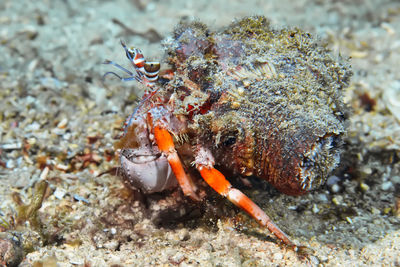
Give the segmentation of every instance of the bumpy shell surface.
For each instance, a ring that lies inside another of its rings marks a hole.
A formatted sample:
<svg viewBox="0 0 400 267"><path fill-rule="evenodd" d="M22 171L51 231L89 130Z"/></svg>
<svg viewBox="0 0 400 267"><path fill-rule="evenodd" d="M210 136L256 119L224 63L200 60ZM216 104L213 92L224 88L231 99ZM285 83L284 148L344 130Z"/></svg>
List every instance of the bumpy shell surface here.
<svg viewBox="0 0 400 267"><path fill-rule="evenodd" d="M268 181L279 190L287 194L300 195L320 185L339 162L341 137L345 130L344 123L346 115L346 109L342 99L342 89L348 84L351 73L346 63L339 59L334 59L327 49L317 43L309 34L297 29L273 29L263 16L243 18L221 31L213 32L200 22L181 23L176 28L173 39L166 43L167 59L175 71L175 78L164 86L172 89L177 96L174 112L176 116L187 116L188 120L189 136L193 145L199 143L211 149L216 159L216 166L244 176L255 175ZM195 107L188 111L188 106Z"/></svg>

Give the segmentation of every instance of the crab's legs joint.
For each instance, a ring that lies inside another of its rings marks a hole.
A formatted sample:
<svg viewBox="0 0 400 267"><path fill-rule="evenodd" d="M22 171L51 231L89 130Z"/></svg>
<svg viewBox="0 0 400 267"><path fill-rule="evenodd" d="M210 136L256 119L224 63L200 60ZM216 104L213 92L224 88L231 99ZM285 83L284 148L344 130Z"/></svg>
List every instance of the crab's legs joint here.
<svg viewBox="0 0 400 267"><path fill-rule="evenodd" d="M288 237L279 227L275 225L265 212L250 199L238 189L232 187L223 174L213 167L213 160L211 154L203 149L201 149L196 158L196 166L202 177L211 187L221 195L228 198L231 202L245 211L252 217L256 219L261 226L265 227L284 243L289 246L297 248L297 245L291 241ZM195 186L191 180L186 174L175 148L171 134L164 128L156 124L154 127L154 137L159 149L165 154L170 165L185 195L191 197L192 199L199 200L198 196L195 193Z"/></svg>
<svg viewBox="0 0 400 267"><path fill-rule="evenodd" d="M185 195L188 196L194 200L200 201L200 199L195 192L196 191L196 187L192 181L189 176L187 176L183 168L182 162L180 160L175 148L171 134L165 129L159 126L155 125L154 130L154 135L157 145L161 152L165 154L173 172L174 173L181 188Z"/></svg>
<svg viewBox="0 0 400 267"><path fill-rule="evenodd" d="M199 145L197 148L195 161L196 167L205 181L217 192L221 195L228 198L231 202L245 211L258 222L261 226L265 227L284 243L287 245L297 249L297 247L278 226L276 226L260 207L259 207L249 198L239 190L233 187L221 172L220 172L213 167L215 162L211 151Z"/></svg>

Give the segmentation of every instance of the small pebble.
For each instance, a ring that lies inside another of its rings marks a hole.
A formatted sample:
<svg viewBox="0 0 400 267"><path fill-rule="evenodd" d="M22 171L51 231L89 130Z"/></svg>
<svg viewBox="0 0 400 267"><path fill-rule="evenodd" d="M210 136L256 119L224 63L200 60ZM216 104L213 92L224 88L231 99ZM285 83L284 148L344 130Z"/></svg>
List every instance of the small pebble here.
<svg viewBox="0 0 400 267"><path fill-rule="evenodd" d="M327 180L326 184L328 185L333 193L335 193L339 192L341 188L340 187L338 183L341 179L339 177L335 176L330 176Z"/></svg>
<svg viewBox="0 0 400 267"><path fill-rule="evenodd" d="M68 122L68 119L67 118L63 118L57 125L58 128L63 129L67 126Z"/></svg>
<svg viewBox="0 0 400 267"><path fill-rule="evenodd" d="M381 189L384 191L388 191L392 186L393 185L391 181L387 181L389 182L385 182L381 185Z"/></svg>
<svg viewBox="0 0 400 267"><path fill-rule="evenodd" d="M28 144L33 145L35 145L37 140L35 137L32 137L27 139Z"/></svg>
<svg viewBox="0 0 400 267"><path fill-rule="evenodd" d="M66 192L65 190L60 188L56 188L56 189L53 194L54 194L55 197L60 200L65 196Z"/></svg>
<svg viewBox="0 0 400 267"><path fill-rule="evenodd" d="M118 248L119 244L118 240L112 239L114 240L110 240L104 243L103 247L110 250L114 250L114 251Z"/></svg>
<svg viewBox="0 0 400 267"><path fill-rule="evenodd" d="M332 192L334 193L338 193L340 190L340 186L337 184L333 184L331 187Z"/></svg>
<svg viewBox="0 0 400 267"><path fill-rule="evenodd" d="M392 208L391 207L388 207L384 208L383 212L385 215L389 214L392 210Z"/></svg>
<svg viewBox="0 0 400 267"><path fill-rule="evenodd" d="M88 204L89 204L89 201L83 197L76 194L73 195L75 196L73 196L75 200L84 202Z"/></svg>
<svg viewBox="0 0 400 267"><path fill-rule="evenodd" d="M360 171L365 175L367 176L372 174L372 168L368 166L363 166L365 167L362 167Z"/></svg>
<svg viewBox="0 0 400 267"><path fill-rule="evenodd" d="M320 257L319 255L319 260L322 262L327 262L329 258L327 256L323 255L321 255Z"/></svg>
<svg viewBox="0 0 400 267"><path fill-rule="evenodd" d="M85 262L81 259L72 259L71 261L70 259L70 264L75 265L83 265L84 263Z"/></svg>
<svg viewBox="0 0 400 267"><path fill-rule="evenodd" d="M396 183L400 183L400 176L393 176L391 179L392 182L398 184Z"/></svg>
<svg viewBox="0 0 400 267"><path fill-rule="evenodd" d="M185 256L182 252L178 252L171 258L173 262L177 262L178 263L182 262Z"/></svg>
<svg viewBox="0 0 400 267"><path fill-rule="evenodd" d="M328 199L326 195L324 194L318 194L317 196L320 201L325 203L328 202Z"/></svg>
<svg viewBox="0 0 400 267"><path fill-rule="evenodd" d="M14 142L16 143L2 144L0 148L4 150L10 150L21 149L22 147L22 143L20 142Z"/></svg>
<svg viewBox="0 0 400 267"><path fill-rule="evenodd" d="M394 35L396 32L395 28L390 24L385 22L382 22L380 26L384 29L386 30L389 35Z"/></svg>
<svg viewBox="0 0 400 267"><path fill-rule="evenodd" d="M178 234L179 240L184 241L188 240L190 237L189 233L187 229L182 229L180 230L179 230Z"/></svg>
<svg viewBox="0 0 400 267"><path fill-rule="evenodd" d="M273 255L273 259L275 260L279 260L283 259L283 255L280 253L276 253Z"/></svg>
<svg viewBox="0 0 400 267"><path fill-rule="evenodd" d="M40 129L41 127L41 126L38 122L34 122L26 126L24 130L27 132L32 131L36 131Z"/></svg>
<svg viewBox="0 0 400 267"><path fill-rule="evenodd" d="M375 215L379 215L381 213L380 210L374 207L371 208L371 213Z"/></svg>
<svg viewBox="0 0 400 267"><path fill-rule="evenodd" d="M341 201L342 203L342 198L341 200L340 196L332 198L332 202L336 205L337 205L337 206L342 204Z"/></svg>
<svg viewBox="0 0 400 267"><path fill-rule="evenodd" d="M57 128L55 128L51 130L52 133L56 135L61 136L64 134L65 134L65 129Z"/></svg>
<svg viewBox="0 0 400 267"><path fill-rule="evenodd" d="M314 214L317 214L320 210L316 204L313 204L312 211Z"/></svg>
<svg viewBox="0 0 400 267"><path fill-rule="evenodd" d="M6 168L7 168L11 169L15 167L15 164L13 160L11 159L10 159L6 161Z"/></svg>
<svg viewBox="0 0 400 267"><path fill-rule="evenodd" d="M363 192L367 192L370 188L368 185L362 182L360 184L360 188Z"/></svg>
<svg viewBox="0 0 400 267"><path fill-rule="evenodd" d="M111 228L110 231L111 234L114 235L118 232L117 231L115 228Z"/></svg>
<svg viewBox="0 0 400 267"><path fill-rule="evenodd" d="M39 61L38 59L35 59L31 61L28 65L27 69L29 73L31 73L37 68ZM29 77L32 79L33 79L33 77Z"/></svg>
<svg viewBox="0 0 400 267"><path fill-rule="evenodd" d="M316 266L320 263L319 259L315 256L310 256L310 259L314 266Z"/></svg>

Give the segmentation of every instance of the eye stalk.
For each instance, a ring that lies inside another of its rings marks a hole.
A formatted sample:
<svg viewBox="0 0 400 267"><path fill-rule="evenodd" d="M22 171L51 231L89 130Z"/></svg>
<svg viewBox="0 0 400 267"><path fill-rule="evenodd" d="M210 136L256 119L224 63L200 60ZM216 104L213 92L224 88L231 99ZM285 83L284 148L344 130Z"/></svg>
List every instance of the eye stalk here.
<svg viewBox="0 0 400 267"><path fill-rule="evenodd" d="M124 41L120 40L120 42L126 53L126 57L131 61L133 61L133 59L134 59L136 55L136 51L134 47L132 47L128 48L125 43Z"/></svg>
<svg viewBox="0 0 400 267"><path fill-rule="evenodd" d="M127 49L126 52L126 56L131 62L135 56L135 54L133 50L131 49Z"/></svg>
<svg viewBox="0 0 400 267"><path fill-rule="evenodd" d="M129 60L132 61L138 60L138 59L143 57L143 55L140 49L134 48L135 47L127 48L125 46L126 55Z"/></svg>
<svg viewBox="0 0 400 267"><path fill-rule="evenodd" d="M145 71L150 75L153 73L157 72L157 74L160 68L160 63L158 62L146 62L144 66Z"/></svg>
<svg viewBox="0 0 400 267"><path fill-rule="evenodd" d="M124 78L113 72L108 72L103 76L103 80L107 74L112 74L120 79L124 81L136 80L142 83L148 87L153 87L158 79L158 73L160 69L160 62L147 62L145 59L141 50L137 48L133 47L128 48L125 43L125 42L121 40L121 44L124 49L126 56L129 60L134 68L136 72L136 74L114 62L107 60L103 64L110 64L129 74L130 77Z"/></svg>

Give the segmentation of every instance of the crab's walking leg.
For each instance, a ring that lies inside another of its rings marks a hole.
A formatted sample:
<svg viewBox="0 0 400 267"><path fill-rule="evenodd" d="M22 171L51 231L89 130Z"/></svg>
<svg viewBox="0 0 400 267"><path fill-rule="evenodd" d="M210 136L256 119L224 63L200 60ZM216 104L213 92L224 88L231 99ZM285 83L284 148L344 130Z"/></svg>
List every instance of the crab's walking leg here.
<svg viewBox="0 0 400 267"><path fill-rule="evenodd" d="M155 125L154 130L154 134L155 140L160 151L165 154L173 172L175 175L182 190L186 196L188 196L194 200L200 201L200 199L195 192L196 188L191 179L187 176L185 172L182 164L176 151L171 134L165 129L159 126Z"/></svg>
<svg viewBox="0 0 400 267"><path fill-rule="evenodd" d="M224 175L213 167L214 161L210 152L200 148L200 152L196 158L196 166L204 180L216 191L221 195L228 198L231 202L245 211L258 222L261 226L265 227L284 243L292 247L297 248L297 245L291 241L285 233L276 225L272 221L259 206L239 190L233 187L227 180Z"/></svg>
<svg viewBox="0 0 400 267"><path fill-rule="evenodd" d="M272 222L268 215L249 198L239 190L235 188L229 183L221 172L212 167L202 165L198 165L198 169L201 175L206 182L216 191L221 195L228 198L231 202L245 211L252 217L257 220L260 225L265 227L288 246L297 247L280 228Z"/></svg>

